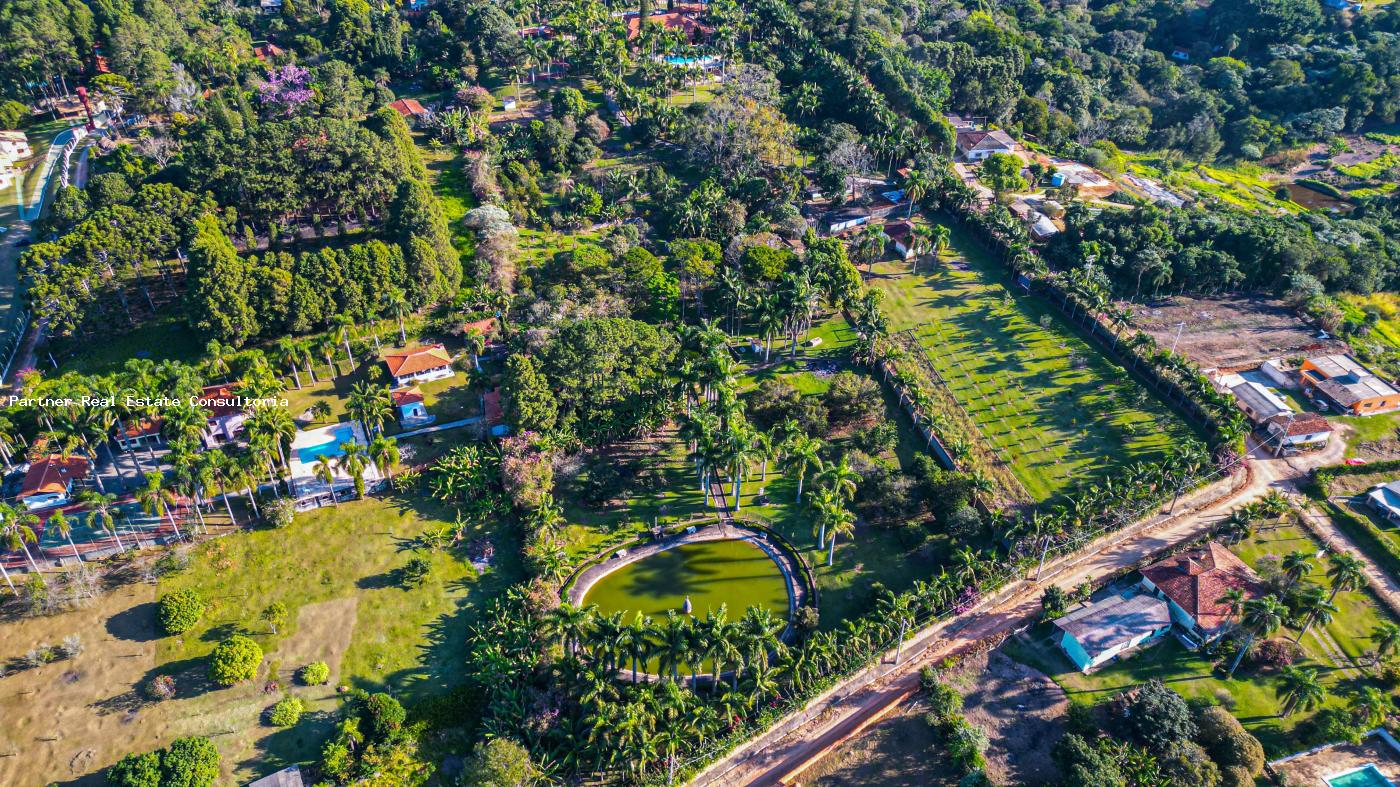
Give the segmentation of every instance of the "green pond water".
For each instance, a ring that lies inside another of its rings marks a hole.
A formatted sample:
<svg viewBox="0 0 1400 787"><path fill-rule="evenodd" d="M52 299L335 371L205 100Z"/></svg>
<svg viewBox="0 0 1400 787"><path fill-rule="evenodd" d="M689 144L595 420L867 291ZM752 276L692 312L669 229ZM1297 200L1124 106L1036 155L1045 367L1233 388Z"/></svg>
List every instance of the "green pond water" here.
<svg viewBox="0 0 1400 787"><path fill-rule="evenodd" d="M691 599L693 616L703 619L707 612L726 604L729 620L736 620L751 606L768 607L778 619L787 619L788 593L780 568L761 549L744 540L725 540L687 544L664 551L618 569L593 585L583 599L584 605L596 605L602 614L624 611L624 620L630 622L638 610L658 621L671 609L680 614L686 597Z"/></svg>

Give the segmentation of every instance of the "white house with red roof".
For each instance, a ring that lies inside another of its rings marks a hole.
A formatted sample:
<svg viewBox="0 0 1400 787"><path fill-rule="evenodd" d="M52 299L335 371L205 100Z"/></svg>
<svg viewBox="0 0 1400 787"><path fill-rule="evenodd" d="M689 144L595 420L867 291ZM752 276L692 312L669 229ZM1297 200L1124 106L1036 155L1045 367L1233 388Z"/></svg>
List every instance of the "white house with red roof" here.
<svg viewBox="0 0 1400 787"><path fill-rule="evenodd" d="M453 359L441 343L409 350L397 351L385 353L384 362L397 387L407 387L415 383L447 378L453 374L452 365Z"/></svg>
<svg viewBox="0 0 1400 787"><path fill-rule="evenodd" d="M424 393L417 386L409 388L391 391L391 399L397 411L397 418L401 426L406 429L429 425L435 421L435 416L427 412Z"/></svg>
<svg viewBox="0 0 1400 787"><path fill-rule="evenodd" d="M29 511L67 504L71 500L75 483L86 479L89 472L89 462L87 458L79 456L64 458L60 456L48 456L32 462L23 480L17 498Z"/></svg>
<svg viewBox="0 0 1400 787"><path fill-rule="evenodd" d="M1243 592L1245 600L1260 597L1265 592L1261 578L1237 556L1221 545L1212 542L1204 546L1165 559L1142 569L1142 586L1146 591L1167 601L1173 621L1191 642L1205 644L1225 633L1232 622L1229 605L1223 600L1228 591L1237 589Z"/></svg>
<svg viewBox="0 0 1400 787"><path fill-rule="evenodd" d="M249 416L249 412L239 392L240 383L223 383L204 387L197 401L198 405L205 409L207 416L207 425L205 433L205 446L211 448L238 439Z"/></svg>

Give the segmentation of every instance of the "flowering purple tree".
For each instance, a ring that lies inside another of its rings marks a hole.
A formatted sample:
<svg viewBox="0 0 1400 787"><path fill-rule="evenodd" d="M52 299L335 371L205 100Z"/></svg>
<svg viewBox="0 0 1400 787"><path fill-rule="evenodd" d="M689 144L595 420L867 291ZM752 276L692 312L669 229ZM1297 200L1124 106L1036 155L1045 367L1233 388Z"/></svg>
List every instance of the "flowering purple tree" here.
<svg viewBox="0 0 1400 787"><path fill-rule="evenodd" d="M258 87L259 99L264 106L284 114L291 114L299 107L312 99L314 92L309 88L310 74L308 70L294 64L288 64L268 72L267 80Z"/></svg>

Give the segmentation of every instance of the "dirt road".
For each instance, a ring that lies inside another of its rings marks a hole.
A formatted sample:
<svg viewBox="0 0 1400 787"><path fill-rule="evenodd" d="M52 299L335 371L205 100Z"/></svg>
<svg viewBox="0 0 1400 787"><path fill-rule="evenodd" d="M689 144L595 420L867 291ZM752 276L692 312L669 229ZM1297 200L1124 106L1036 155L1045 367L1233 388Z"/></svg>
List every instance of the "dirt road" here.
<svg viewBox="0 0 1400 787"><path fill-rule="evenodd" d="M1105 546L1037 581L1023 581L1012 595L996 605L920 631L904 648L906 655L902 664L895 666L890 652L877 668L881 676L864 688L846 692L841 685L811 703L801 717L780 723L700 773L693 783L721 785L800 784L801 773L837 744L858 734L918 689L918 669L991 637L1010 632L1032 621L1039 611L1041 594L1050 583L1069 590L1082 583L1111 575L1169 547L1204 535L1234 508L1273 491L1296 492L1296 484L1311 468L1340 461L1346 446L1340 435L1324 451L1302 457L1276 459L1255 447L1251 452L1249 481L1215 500L1192 508L1194 500L1210 497L1204 491L1183 502L1184 510L1172 518L1115 543L1110 535L1100 540Z"/></svg>

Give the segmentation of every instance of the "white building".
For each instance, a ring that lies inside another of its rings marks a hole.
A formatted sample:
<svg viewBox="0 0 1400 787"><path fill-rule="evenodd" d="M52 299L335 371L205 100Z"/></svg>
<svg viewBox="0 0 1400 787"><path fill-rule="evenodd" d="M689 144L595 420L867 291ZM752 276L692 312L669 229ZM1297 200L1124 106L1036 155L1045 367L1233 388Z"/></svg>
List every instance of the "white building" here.
<svg viewBox="0 0 1400 787"><path fill-rule="evenodd" d="M1262 424L1270 419L1280 415L1286 416L1295 413L1282 399L1260 383L1246 380L1229 388L1236 401L1237 406L1256 424Z"/></svg>

